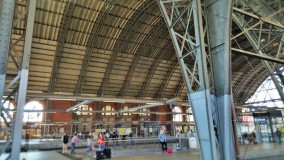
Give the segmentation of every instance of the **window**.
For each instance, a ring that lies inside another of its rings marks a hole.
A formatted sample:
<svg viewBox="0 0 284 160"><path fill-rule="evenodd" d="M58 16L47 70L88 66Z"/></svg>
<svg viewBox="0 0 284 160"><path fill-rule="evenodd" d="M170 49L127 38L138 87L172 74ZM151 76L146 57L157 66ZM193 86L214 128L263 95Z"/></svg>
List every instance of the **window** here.
<svg viewBox="0 0 284 160"><path fill-rule="evenodd" d="M180 114L173 114L173 121L178 121L178 122L182 121L182 115ZM181 113L181 111L179 107L177 106L175 106L172 110L173 113Z"/></svg>
<svg viewBox="0 0 284 160"><path fill-rule="evenodd" d="M145 109L139 110L139 112L144 112L139 114L142 116L149 116L150 114L149 113L145 113L145 112L149 112L149 109L147 108L143 108Z"/></svg>
<svg viewBox="0 0 284 160"><path fill-rule="evenodd" d="M128 112L121 114L125 116L131 115L131 113L130 112L126 113ZM128 108L128 106L124 106L123 110L127 110Z"/></svg>
<svg viewBox="0 0 284 160"><path fill-rule="evenodd" d="M10 110L14 109L14 105L9 101L6 101L3 105L4 108ZM12 121L8 118L8 115L4 112L3 112L5 119L6 117L7 122L8 122ZM13 112L12 111L8 111L9 115L13 118ZM1 122L4 122L4 120L1 115ZM2 102L3 104L3 101Z"/></svg>
<svg viewBox="0 0 284 160"><path fill-rule="evenodd" d="M43 110L43 106L38 102L34 101L27 103L24 108L26 110L37 110L37 112L24 112L24 116L23 121L26 122L42 122L43 118L43 113L39 110Z"/></svg>
<svg viewBox="0 0 284 160"><path fill-rule="evenodd" d="M84 106L79 107L77 113L77 115L92 115L92 108L87 105L82 105ZM84 112L81 112L82 111Z"/></svg>
<svg viewBox="0 0 284 160"><path fill-rule="evenodd" d="M194 120L192 112L192 108L190 106L186 111L186 113L191 113L191 115L187 115L187 121L190 122L194 122Z"/></svg>
<svg viewBox="0 0 284 160"><path fill-rule="evenodd" d="M103 109L103 111L106 111L101 115L108 115L106 116L110 115L114 115L114 113L107 112L110 111L114 111L113 107L111 106L105 106Z"/></svg>
<svg viewBox="0 0 284 160"><path fill-rule="evenodd" d="M245 103L245 104L254 106L273 107L284 107L284 105L282 101L274 83L272 80L272 79L269 75L269 77L264 80L264 81L258 88L252 97L248 99ZM277 80L280 81L280 79L281 78L277 77ZM279 69L282 70L283 70L283 68ZM283 71L282 74L283 76Z"/></svg>

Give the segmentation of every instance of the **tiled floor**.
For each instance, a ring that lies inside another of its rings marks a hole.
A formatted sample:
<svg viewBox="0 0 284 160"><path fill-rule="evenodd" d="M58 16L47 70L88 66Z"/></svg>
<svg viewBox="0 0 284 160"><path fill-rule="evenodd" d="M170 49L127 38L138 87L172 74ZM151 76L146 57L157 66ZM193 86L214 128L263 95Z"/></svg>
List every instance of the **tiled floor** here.
<svg viewBox="0 0 284 160"><path fill-rule="evenodd" d="M28 152L22 152L20 155L20 160L70 160L70 158L68 158L60 154L55 151L30 151ZM9 154L4 154L0 156L0 160L6 160L6 158L8 155Z"/></svg>
<svg viewBox="0 0 284 160"><path fill-rule="evenodd" d="M112 160L171 160L196 160L200 159L200 154L198 150L194 150L186 151L175 152L171 154L164 154L160 152L141 152L133 151L136 155L117 154L117 152L123 152L123 150L127 150L131 150L131 148L123 148L125 149L115 151L112 155ZM240 146L241 155L241 159L244 160L254 159L261 160L284 160L284 145L274 144L258 144L256 145L244 145ZM84 149L77 149L75 155L71 155L67 153L62 154L61 151L36 151L22 152L20 156L20 160L23 160L25 157L25 160L88 160L95 159L95 152L89 152ZM0 157L0 160L4 160L7 155L6 153Z"/></svg>

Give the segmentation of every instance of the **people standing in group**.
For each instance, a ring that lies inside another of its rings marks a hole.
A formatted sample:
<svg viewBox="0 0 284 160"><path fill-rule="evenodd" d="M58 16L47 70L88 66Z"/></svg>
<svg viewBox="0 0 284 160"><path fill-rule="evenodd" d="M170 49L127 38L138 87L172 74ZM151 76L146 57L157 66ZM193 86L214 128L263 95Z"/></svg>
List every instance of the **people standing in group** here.
<svg viewBox="0 0 284 160"><path fill-rule="evenodd" d="M63 142L63 148L62 153L66 153L68 149L68 136L66 132L62 138Z"/></svg>
<svg viewBox="0 0 284 160"><path fill-rule="evenodd" d="M279 144L282 144L281 136L282 134L280 130L279 129L278 127L275 133L276 137L277 136Z"/></svg>
<svg viewBox="0 0 284 160"><path fill-rule="evenodd" d="M78 143L79 139L77 135L77 133L75 133L71 141L71 154L75 154L75 145Z"/></svg>
<svg viewBox="0 0 284 160"><path fill-rule="evenodd" d="M105 141L104 137L102 133L99 133L98 138L98 149L99 151L103 151L104 149Z"/></svg>
<svg viewBox="0 0 284 160"><path fill-rule="evenodd" d="M163 153L165 151L167 151L167 147L166 136L164 130L161 130L159 136L159 140L161 144L162 148Z"/></svg>

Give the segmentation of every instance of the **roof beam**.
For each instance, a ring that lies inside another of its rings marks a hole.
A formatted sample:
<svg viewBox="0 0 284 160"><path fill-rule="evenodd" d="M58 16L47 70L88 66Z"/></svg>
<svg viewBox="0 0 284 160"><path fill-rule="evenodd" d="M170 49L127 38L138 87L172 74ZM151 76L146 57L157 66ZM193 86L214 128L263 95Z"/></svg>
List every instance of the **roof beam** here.
<svg viewBox="0 0 284 160"><path fill-rule="evenodd" d="M73 106L67 109L66 112L69 112L78 108L84 105L86 105L93 102L92 100L86 100Z"/></svg>
<svg viewBox="0 0 284 160"><path fill-rule="evenodd" d="M155 98L162 98L170 80L170 76L171 78L174 72L177 68L179 65L177 61L172 61L172 62L166 74L165 75L161 84L159 87L159 88L155 94ZM173 56L175 56L176 57L174 53Z"/></svg>
<svg viewBox="0 0 284 160"><path fill-rule="evenodd" d="M164 100L160 100L146 99L147 98L143 99L126 98L108 97L100 97L82 96L64 95L58 95L40 94L27 94L27 97L31 99L40 99L38 98L53 100L51 99L58 100L67 100L71 101L82 100L91 100L99 102L109 102L126 103L165 103L166 100L168 100L168 99ZM189 103L186 101L177 101L173 104L185 106L189 106Z"/></svg>
<svg viewBox="0 0 284 160"><path fill-rule="evenodd" d="M110 76L114 66L114 62L115 62L119 54L121 54L125 48L126 48L129 41L134 33L132 30L134 29L132 28L136 28L135 26L137 19L141 18L141 17L145 16L145 12L155 6L155 1L148 1L144 3L143 3L131 17L128 21L123 30L120 34L118 39L117 40L113 49L113 52L109 61L100 87L98 91L97 95L102 96L104 95L104 91L107 86L107 85L109 82Z"/></svg>
<svg viewBox="0 0 284 160"><path fill-rule="evenodd" d="M147 36L147 37L151 37L151 38L146 39L146 38L146 35L141 43L141 44L145 44L146 47L147 45L147 48L143 47L145 46L143 45L140 45L135 54L134 60L132 62L129 68L130 68L128 71L123 84L120 90L119 96L125 96L127 93L128 88L130 85L130 83L137 65L138 65L139 61L141 58L141 56L146 56L144 55L148 52L152 52L151 51L149 48L153 47L150 45L157 40L159 37L157 36L162 34L160 33L164 30L161 29L162 25L161 20L160 21L156 27L153 27L150 29L149 36ZM150 35L150 33L153 33L153 35L151 36Z"/></svg>
<svg viewBox="0 0 284 160"><path fill-rule="evenodd" d="M95 47L95 43L96 43L99 37L100 32L103 28L104 27L103 22L104 24L105 19L112 7L108 7L109 3L107 1L102 8L101 10L102 10L99 14L95 24L94 23L92 30L91 28L91 33L88 39L87 46L86 46L87 48L86 53L85 53L82 65L78 78L75 90L74 91L74 95L78 95L82 93L82 88L84 84L86 76L86 72L88 68L93 51Z"/></svg>
<svg viewBox="0 0 284 160"><path fill-rule="evenodd" d="M284 25L280 24L282 23L277 23L272 21L268 18L264 18L264 19L259 17L259 16L249 12L245 11L245 10L234 7L233 6L233 10L243 14L249 16L253 18L258 19L264 22L280 28L283 29L284 29Z"/></svg>
<svg viewBox="0 0 284 160"><path fill-rule="evenodd" d="M261 36L260 35L259 37L257 41L257 37L248 30L253 28L251 27L250 27L247 29L243 28L243 25L241 24L247 23L245 20L245 19L240 18L234 11L232 17L235 22L240 28L242 31L239 35L243 33L251 43L255 51L257 51L259 55L265 56L264 55L265 51L263 47L260 46L261 42L260 40ZM279 82L274 74L275 68L278 68L280 66L276 67L275 67L276 65L272 63L272 64L266 61L261 60L264 66L265 67L272 78L273 81L282 100L284 100L283 88L281 82ZM262 7L262 12L258 13L263 17L266 17L263 19L272 18L272 17L279 20L279 17L275 15L284 11L284 8L282 8L276 11L271 11L271 7L266 5L265 6L264 2L259 1L255 1L255 3L260 4L264 4L264 5L263 9ZM252 10L256 12L254 7L247 4L247 3L243 3ZM279 43L283 43L284 35L283 31L282 33L282 37ZM262 23L261 19L260 21L255 24ZM277 57L279 53L278 51L276 58L279 58ZM261 29L260 31L260 34L261 35ZM233 38L236 37L235 35ZM281 46L280 44L279 47Z"/></svg>
<svg viewBox="0 0 284 160"><path fill-rule="evenodd" d="M255 58L262 60L265 60L281 64L284 64L284 60L279 59L267 56L263 54L261 54L263 55L252 52L247 51L235 48L230 49L235 52L233 52L231 53L238 54L239 54Z"/></svg>
<svg viewBox="0 0 284 160"><path fill-rule="evenodd" d="M159 106L163 105L163 103L158 103L154 104L150 104L136 107L123 110L119 111L119 113L133 112L134 111L145 109Z"/></svg>
<svg viewBox="0 0 284 160"><path fill-rule="evenodd" d="M137 97L139 97L143 98L148 89L149 85L158 65L161 61L160 59L156 60L152 63L152 64L149 70L148 71L146 76L142 84L138 93Z"/></svg>
<svg viewBox="0 0 284 160"><path fill-rule="evenodd" d="M166 101L163 103L159 103L149 104L141 106L136 107L123 110L119 111L119 113L131 112L144 109L155 107L160 106L166 104L171 104L177 100L176 98L172 98L174 99L170 99Z"/></svg>
<svg viewBox="0 0 284 160"><path fill-rule="evenodd" d="M68 30L70 26L72 19L73 12L76 5L76 0L69 0L65 6L60 28L58 32L57 44L56 48L56 52L54 58L52 70L50 79L49 84L48 93L52 93L55 91L57 75L59 74L59 67L63 53L65 42L68 34Z"/></svg>
<svg viewBox="0 0 284 160"><path fill-rule="evenodd" d="M182 74L180 77L180 81L179 79L178 83L175 88L174 92L172 94L173 97L180 97L183 89L185 85L184 82ZM187 99L187 96L186 97Z"/></svg>
<svg viewBox="0 0 284 160"><path fill-rule="evenodd" d="M135 111L130 113L135 114L149 114L166 115L192 115L192 113L173 112L162 112L158 111L160 112L146 111ZM66 113L66 110L24 110L24 112L37 113ZM82 111L84 110L80 111L80 113L108 113L119 114L119 111L107 111L95 110L89 111L91 110ZM9 109L6 111L12 112L16 112L16 109ZM69 112L70 114L74 112L77 112L77 110L72 110L74 111Z"/></svg>

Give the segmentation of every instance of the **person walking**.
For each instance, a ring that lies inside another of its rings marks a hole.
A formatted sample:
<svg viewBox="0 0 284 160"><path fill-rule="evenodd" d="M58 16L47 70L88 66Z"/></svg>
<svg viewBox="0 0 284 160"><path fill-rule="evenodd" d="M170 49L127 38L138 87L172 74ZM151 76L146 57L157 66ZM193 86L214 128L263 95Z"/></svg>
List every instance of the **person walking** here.
<svg viewBox="0 0 284 160"><path fill-rule="evenodd" d="M78 133L75 133L71 141L71 154L75 154L75 148L76 142L77 144L79 140L77 134Z"/></svg>
<svg viewBox="0 0 284 160"><path fill-rule="evenodd" d="M278 139L280 145L281 143L282 145L281 135L281 131L279 129L278 127L275 133Z"/></svg>
<svg viewBox="0 0 284 160"><path fill-rule="evenodd" d="M63 142L63 148L62 153L66 153L68 149L68 136L66 132L62 138Z"/></svg>
<svg viewBox="0 0 284 160"><path fill-rule="evenodd" d="M159 136L159 140L161 144L162 148L163 153L165 151L167 151L167 147L166 136L164 130L161 130Z"/></svg>

